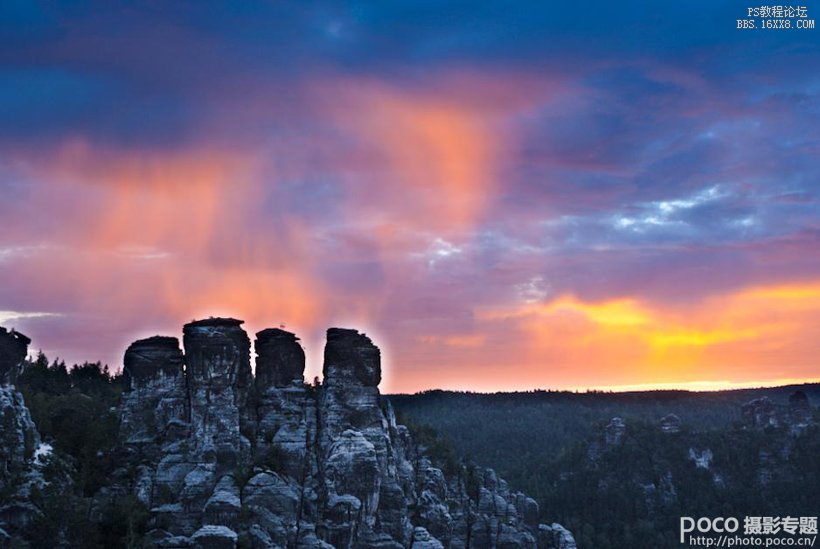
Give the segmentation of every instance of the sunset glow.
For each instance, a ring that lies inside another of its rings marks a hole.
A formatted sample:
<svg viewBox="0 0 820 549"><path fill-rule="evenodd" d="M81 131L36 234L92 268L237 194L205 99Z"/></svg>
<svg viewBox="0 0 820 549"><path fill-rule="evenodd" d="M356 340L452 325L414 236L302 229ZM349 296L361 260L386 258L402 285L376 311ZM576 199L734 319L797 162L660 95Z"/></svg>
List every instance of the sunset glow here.
<svg viewBox="0 0 820 549"><path fill-rule="evenodd" d="M374 2L368 10L348 12L329 5L301 18L289 11L252 16L214 5L202 6L190 27L174 24L191 13L120 12L104 4L94 14L35 8L2 18L10 33L0 61L0 192L0 322L32 336L34 347L69 361L102 360L118 369L129 341L157 333L179 336L182 324L198 317L224 315L245 319L248 332L283 324L302 338L309 359L307 377L320 374L324 330L333 325L366 331L384 351L387 392L437 388L486 391L543 388L722 388L820 380L820 148L816 40L787 64L778 61L776 32L755 43L760 56L733 58L749 44L721 28L695 42L659 32L652 59L621 34L586 29L594 48L560 34L566 24L556 13L537 17L537 29L507 14L466 15L442 37L434 25L376 40L382 22L407 16ZM589 24L608 30L619 26L602 16ZM14 35L16 25L28 26L30 35Z"/></svg>

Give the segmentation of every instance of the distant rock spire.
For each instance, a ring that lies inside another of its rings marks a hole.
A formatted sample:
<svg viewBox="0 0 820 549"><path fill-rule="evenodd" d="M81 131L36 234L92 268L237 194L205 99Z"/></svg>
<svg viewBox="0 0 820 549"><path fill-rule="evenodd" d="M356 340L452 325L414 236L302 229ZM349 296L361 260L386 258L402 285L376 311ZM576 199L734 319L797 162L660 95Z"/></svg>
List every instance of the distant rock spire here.
<svg viewBox="0 0 820 549"><path fill-rule="evenodd" d="M211 318L186 323L183 329L183 339L188 376L193 387L203 384L224 387L235 385L242 387L247 386L251 377L250 360L250 341L246 333L241 327L244 321L231 318Z"/></svg>
<svg viewBox="0 0 820 549"><path fill-rule="evenodd" d="M364 386L377 387L381 380L381 357L379 348L373 344L370 338L354 329L330 328L327 332L327 341L325 349L323 374L326 383L331 384L337 381L347 382L355 379Z"/></svg>
<svg viewBox="0 0 820 549"><path fill-rule="evenodd" d="M23 367L23 363L27 355L27 350L31 340L26 336L14 330L10 330L0 327L0 384L14 384Z"/></svg>

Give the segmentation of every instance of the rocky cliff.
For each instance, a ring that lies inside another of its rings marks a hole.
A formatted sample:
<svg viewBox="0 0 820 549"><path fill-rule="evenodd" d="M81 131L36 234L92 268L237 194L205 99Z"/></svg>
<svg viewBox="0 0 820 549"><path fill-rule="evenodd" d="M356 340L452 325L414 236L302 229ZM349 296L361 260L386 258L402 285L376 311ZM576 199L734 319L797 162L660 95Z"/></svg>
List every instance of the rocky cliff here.
<svg viewBox="0 0 820 549"><path fill-rule="evenodd" d="M398 423L389 401L380 394L381 360L380 351L367 336L351 329L332 328L327 332L323 385L304 384L305 355L296 335L279 329L267 329L255 334L256 374L251 373L251 345L239 319L209 318L184 325L182 350L178 338L158 336L133 342L125 352L123 375L125 387L120 406L118 466L107 485L93 495L92 517L118 498L135 496L149 510L147 544L154 547L350 548L574 548L573 536L558 524L538 525L539 511L536 501L511 489L490 469L462 467L446 476L414 441L408 429ZM6 381L0 389L4 426L1 454L4 478L36 469L37 433L20 395L10 384L20 369L29 342L22 335L0 332L0 372ZM0 519L15 527L11 501ZM18 490L17 505L27 505L25 490ZM0 529L0 539L14 537Z"/></svg>

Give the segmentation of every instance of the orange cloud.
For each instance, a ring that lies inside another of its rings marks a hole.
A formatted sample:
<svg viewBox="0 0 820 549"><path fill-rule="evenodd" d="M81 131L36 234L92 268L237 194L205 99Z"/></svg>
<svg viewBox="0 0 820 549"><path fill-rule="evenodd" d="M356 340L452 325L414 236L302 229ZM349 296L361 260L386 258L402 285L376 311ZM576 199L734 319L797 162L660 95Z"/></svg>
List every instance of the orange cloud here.
<svg viewBox="0 0 820 549"><path fill-rule="evenodd" d="M29 260L35 273L27 282L32 291L40 287L56 297L70 296L74 306L88 314L102 315L113 324L137 325L166 319L150 330L162 329L165 323L176 330L181 322L205 315L234 315L247 320L251 330L285 322L308 333L324 309L322 284L314 275L315 257L310 253L313 230L295 217L282 216L266 225L262 199L276 181L273 173L262 174L258 154L202 148L166 152L136 151L122 152L94 147L76 140L60 148L50 160L33 169L36 177L49 182L33 200L44 211L57 211L72 221L61 223L61 231L50 238L48 256ZM53 193L62 189L69 195L88 197L88 203L54 205ZM47 268L41 261L60 268Z"/></svg>
<svg viewBox="0 0 820 549"><path fill-rule="evenodd" d="M535 380L523 385L552 385L556 379L565 385L590 387L637 385L660 386L691 383L723 386L754 380L759 383L790 379L816 379L820 377L816 361L818 346L815 335L820 317L820 283L810 282L749 288L687 304L664 304L635 299L621 299L589 303L572 296L562 296L546 303L477 310L481 331L501 323L512 323L523 335L520 372L522 376Z"/></svg>
<svg viewBox="0 0 820 549"><path fill-rule="evenodd" d="M432 335L420 336L416 339L421 343L428 345L444 345L457 348L475 348L480 347L486 342L486 337L482 334L472 334L474 335L452 336L438 336Z"/></svg>
<svg viewBox="0 0 820 549"><path fill-rule="evenodd" d="M422 92L393 87L379 82L361 80L337 82L333 87L334 98L323 97L320 102L328 106L329 114L341 133L356 144L356 152L350 166L364 183L350 186L358 208L375 206L381 209L381 218L420 232L452 233L471 229L497 189L498 166L507 147L509 138L493 121L486 108L463 100L464 91L460 88Z"/></svg>

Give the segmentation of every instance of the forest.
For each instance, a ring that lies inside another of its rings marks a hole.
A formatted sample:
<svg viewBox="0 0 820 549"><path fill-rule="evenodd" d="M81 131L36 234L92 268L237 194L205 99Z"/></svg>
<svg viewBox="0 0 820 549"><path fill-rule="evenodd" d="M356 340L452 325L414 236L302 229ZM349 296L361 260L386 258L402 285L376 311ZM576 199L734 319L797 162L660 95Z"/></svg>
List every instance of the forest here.
<svg viewBox="0 0 820 549"><path fill-rule="evenodd" d="M820 471L820 433L817 408L813 407L814 424L796 434L786 426L755 429L744 424L740 409L744 403L764 396L782 405L794 391L802 391L812 403L820 402L820 384L716 392L658 391L628 393L539 391L489 394L437 391L390 397L402 421L422 433L442 465L457 459L489 465L510 482L511 488L527 492L539 502L542 520L554 520L571 529L580 548L638 548L679 547L677 532L679 516L780 516L816 516ZM606 444L606 428L614 416L624 419L625 430L619 444ZM665 433L659 421L670 413L681 419L679 433Z"/></svg>

